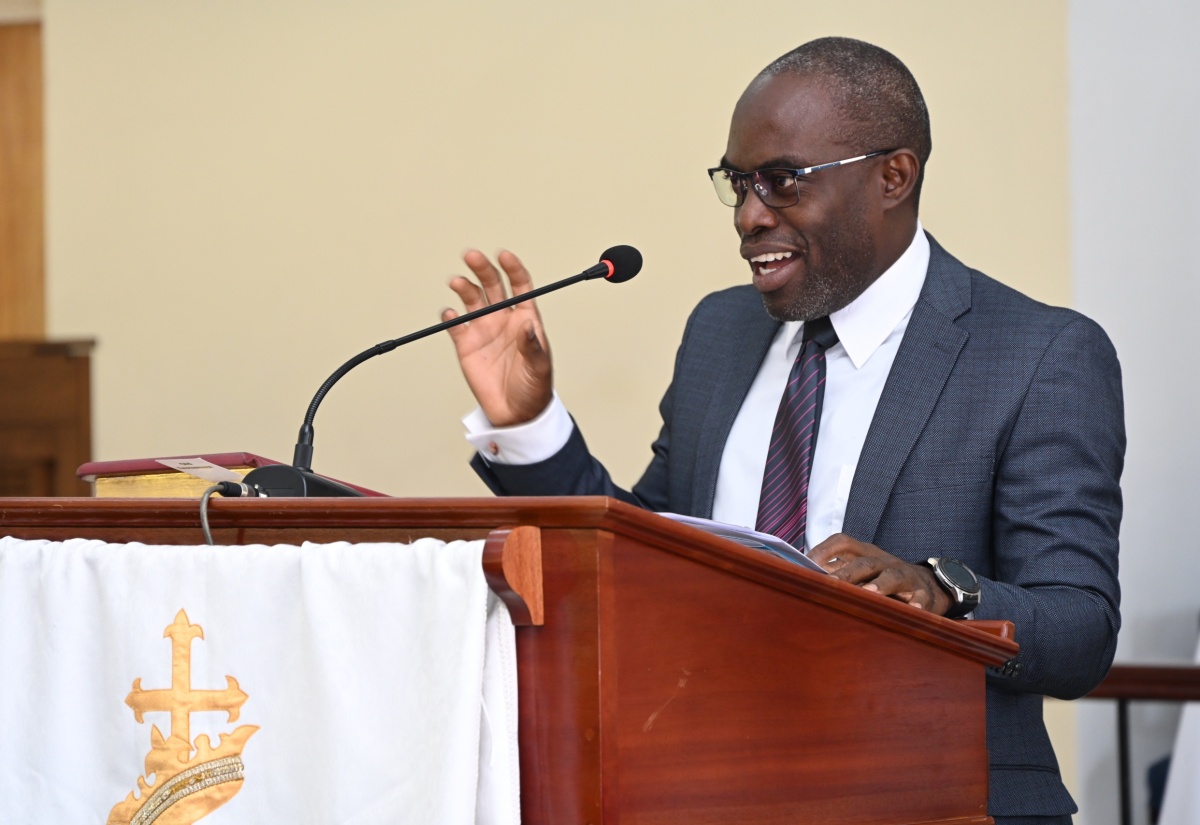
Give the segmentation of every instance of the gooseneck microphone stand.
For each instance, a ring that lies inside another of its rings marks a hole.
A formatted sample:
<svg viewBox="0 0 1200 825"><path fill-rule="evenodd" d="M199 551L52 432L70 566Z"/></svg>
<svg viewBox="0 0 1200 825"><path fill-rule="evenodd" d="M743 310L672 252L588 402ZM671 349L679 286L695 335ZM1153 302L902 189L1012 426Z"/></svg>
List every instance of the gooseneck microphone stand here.
<svg viewBox="0 0 1200 825"><path fill-rule="evenodd" d="M535 298L581 281L603 278L616 284L632 279L640 270L643 261L640 252L631 246L619 245L606 250L597 264L576 275L504 300L396 339L380 343L360 353L343 364L321 385L310 403L299 433L291 465L269 465L257 468L246 475L236 494L231 488L228 494L248 496L289 497L349 497L366 495L363 491L317 474L311 469L314 433L313 421L320 404L333 386L350 371L367 360L389 352L399 347L489 314Z"/></svg>

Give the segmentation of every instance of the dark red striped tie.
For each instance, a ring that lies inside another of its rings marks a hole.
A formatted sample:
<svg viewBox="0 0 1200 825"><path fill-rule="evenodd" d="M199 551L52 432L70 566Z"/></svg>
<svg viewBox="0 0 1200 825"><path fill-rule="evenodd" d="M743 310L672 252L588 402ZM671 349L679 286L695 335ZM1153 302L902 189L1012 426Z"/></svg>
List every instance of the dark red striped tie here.
<svg viewBox="0 0 1200 825"><path fill-rule="evenodd" d="M764 473L756 530L779 537L803 551L807 517L807 497L812 460L820 419L826 373L825 350L837 342L837 337L828 316L805 322L803 330L803 344L792 369L778 408Z"/></svg>

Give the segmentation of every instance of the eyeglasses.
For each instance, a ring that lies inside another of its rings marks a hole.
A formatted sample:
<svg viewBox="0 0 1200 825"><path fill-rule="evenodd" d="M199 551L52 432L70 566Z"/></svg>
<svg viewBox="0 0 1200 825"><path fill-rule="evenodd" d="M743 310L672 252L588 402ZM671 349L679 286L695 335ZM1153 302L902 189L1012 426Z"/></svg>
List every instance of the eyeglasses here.
<svg viewBox="0 0 1200 825"><path fill-rule="evenodd" d="M849 164L888 153L894 150L879 150L855 157L800 169L776 168L761 169L749 172L740 172L722 167L711 168L708 172L721 202L727 206L738 207L742 205L751 186L764 205L773 208L787 208L799 202L799 190L797 183L800 178L819 171Z"/></svg>

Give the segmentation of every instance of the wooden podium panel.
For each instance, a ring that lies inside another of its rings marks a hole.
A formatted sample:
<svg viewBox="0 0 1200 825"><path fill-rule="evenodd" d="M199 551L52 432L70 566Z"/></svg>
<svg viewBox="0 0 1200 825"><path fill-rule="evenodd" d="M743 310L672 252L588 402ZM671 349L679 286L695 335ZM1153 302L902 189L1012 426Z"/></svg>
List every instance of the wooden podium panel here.
<svg viewBox="0 0 1200 825"><path fill-rule="evenodd" d="M480 538L496 527L534 527L540 536L545 624L517 627L522 815L527 825L571 823L822 823L987 824L984 670L1015 655L1010 624L952 622L605 498L452 500L344 499L214 501L210 513L217 542L229 544ZM88 538L173 544L201 543L197 502L157 500L59 500L0 499L1 532L24 538Z"/></svg>
<svg viewBox="0 0 1200 825"><path fill-rule="evenodd" d="M699 563L683 564L669 554L649 554L617 540L613 555L613 600L601 638L614 638L613 657L602 660L601 672L616 674L616 750L621 806L647 812L638 822L675 822L685 799L687 822L867 822L877 810L903 812L902 822L939 821L965 811L986 815L987 771L984 736L982 668L970 660L944 656L944 651L898 632L881 631L879 624L738 576L724 576L717 585L712 568ZM970 718L962 736L946 723ZM927 748L931 738L943 744Z"/></svg>
<svg viewBox="0 0 1200 825"><path fill-rule="evenodd" d="M0 458L0 496L79 496L88 494L90 488L75 476L75 468L91 458L90 371L91 341L44 342L40 341L0 341Z"/></svg>

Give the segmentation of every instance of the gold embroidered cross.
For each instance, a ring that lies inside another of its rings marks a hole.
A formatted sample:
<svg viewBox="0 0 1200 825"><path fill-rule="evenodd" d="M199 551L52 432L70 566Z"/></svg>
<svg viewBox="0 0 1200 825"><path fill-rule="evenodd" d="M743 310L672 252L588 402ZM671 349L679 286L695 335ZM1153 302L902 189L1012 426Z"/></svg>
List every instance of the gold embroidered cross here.
<svg viewBox="0 0 1200 825"><path fill-rule="evenodd" d="M230 724L238 719L241 705L249 698L240 688L236 679L226 675L227 687L223 690L193 690L191 686L191 643L194 638L204 638L202 628L189 622L186 612L181 609L177 614L173 623L164 630L164 638L170 637L172 641L172 683L170 689L141 690L141 677L134 680L133 689L125 700L134 712L137 722L142 723L146 711L169 711L171 715L171 737L177 737L190 746L190 713L207 711L227 711Z"/></svg>

